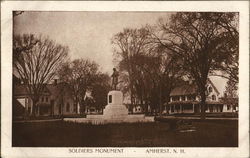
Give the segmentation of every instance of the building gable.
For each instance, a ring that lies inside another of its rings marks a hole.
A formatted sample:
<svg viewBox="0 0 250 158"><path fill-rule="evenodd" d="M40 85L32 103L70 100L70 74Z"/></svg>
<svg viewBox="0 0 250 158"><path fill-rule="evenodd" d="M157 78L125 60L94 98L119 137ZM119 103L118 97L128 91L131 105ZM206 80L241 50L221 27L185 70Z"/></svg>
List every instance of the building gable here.
<svg viewBox="0 0 250 158"><path fill-rule="evenodd" d="M210 84L213 88L217 94L218 97L219 95L220 94L218 90L211 80L208 78L208 84Z"/></svg>

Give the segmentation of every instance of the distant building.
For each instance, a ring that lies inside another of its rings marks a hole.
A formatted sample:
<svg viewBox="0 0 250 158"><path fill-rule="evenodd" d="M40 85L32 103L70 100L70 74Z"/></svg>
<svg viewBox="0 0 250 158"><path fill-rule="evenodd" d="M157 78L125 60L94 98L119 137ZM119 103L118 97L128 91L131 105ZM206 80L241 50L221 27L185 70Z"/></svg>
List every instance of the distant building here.
<svg viewBox="0 0 250 158"><path fill-rule="evenodd" d="M124 95L123 102L123 104L125 104L129 111L129 113L143 113L144 111L143 112L143 107L141 105L141 101L137 98L136 97L134 98L133 99L134 104L132 106L131 99L131 95L130 97L129 93L126 95ZM145 104L145 101L143 101L143 104ZM147 108L149 109L148 112L150 109L150 107Z"/></svg>
<svg viewBox="0 0 250 158"><path fill-rule="evenodd" d="M170 114L183 113L200 113L201 109L200 103L200 99L201 99L198 93L197 86L192 82L185 82L183 85L176 87L171 91L170 96L170 100L167 105L165 103L165 108L164 113ZM219 92L215 86L210 79L208 79L207 86L207 94L205 111L208 113L221 112L223 112L223 103L219 98Z"/></svg>
<svg viewBox="0 0 250 158"><path fill-rule="evenodd" d="M91 96L91 92L88 96L86 94L84 101L85 99L85 105L86 105L84 110L85 112L85 114L98 114L102 113L102 108L97 108L95 104L95 99Z"/></svg>
<svg viewBox="0 0 250 158"><path fill-rule="evenodd" d="M35 113L36 113L36 116L48 116L61 115L65 115L76 114L77 112L77 106L74 102L72 95L69 89L66 84L61 83L57 83L57 81L54 82L56 83L50 84L46 84L43 92L39 98L39 99ZM34 109L33 107L33 103L28 92L26 88L26 85L19 82L14 82L13 87L13 115L19 117L17 116L21 116L26 115L27 116L31 115Z"/></svg>

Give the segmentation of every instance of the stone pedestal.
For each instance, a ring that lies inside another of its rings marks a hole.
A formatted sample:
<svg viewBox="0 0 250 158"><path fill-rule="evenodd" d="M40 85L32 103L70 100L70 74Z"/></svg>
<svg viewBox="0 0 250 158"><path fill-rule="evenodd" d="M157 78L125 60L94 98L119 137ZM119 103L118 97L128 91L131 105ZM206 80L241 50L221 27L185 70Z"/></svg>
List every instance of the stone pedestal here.
<svg viewBox="0 0 250 158"><path fill-rule="evenodd" d="M127 118L128 114L128 110L122 102L123 102L123 95L121 91L117 91L113 90L108 93L108 104L103 111L103 118L112 122L121 122L125 120Z"/></svg>

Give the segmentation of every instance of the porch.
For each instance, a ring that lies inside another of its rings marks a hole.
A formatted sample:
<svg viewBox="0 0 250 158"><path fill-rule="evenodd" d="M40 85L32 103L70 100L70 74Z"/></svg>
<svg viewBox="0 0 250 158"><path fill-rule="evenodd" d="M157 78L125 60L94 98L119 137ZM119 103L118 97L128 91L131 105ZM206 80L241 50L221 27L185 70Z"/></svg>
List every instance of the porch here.
<svg viewBox="0 0 250 158"><path fill-rule="evenodd" d="M200 113L201 111L201 107L199 102L197 101L188 102L190 101L180 102L181 101L176 102L178 101L174 102L171 102L167 105L164 108L165 113L169 114L184 113ZM206 111L204 112L209 113L216 113L223 112L223 104L222 104L218 102L207 102L205 107Z"/></svg>

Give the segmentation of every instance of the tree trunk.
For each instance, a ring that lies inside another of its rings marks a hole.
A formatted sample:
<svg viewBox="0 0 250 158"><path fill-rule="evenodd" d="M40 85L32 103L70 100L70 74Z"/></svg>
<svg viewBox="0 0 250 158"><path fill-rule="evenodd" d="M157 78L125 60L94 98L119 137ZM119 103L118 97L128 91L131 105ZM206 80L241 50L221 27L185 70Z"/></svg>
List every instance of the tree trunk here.
<svg viewBox="0 0 250 158"><path fill-rule="evenodd" d="M143 96L141 94L140 100L141 112L142 112L146 111L144 109L143 100Z"/></svg>
<svg viewBox="0 0 250 158"><path fill-rule="evenodd" d="M132 108L131 113L133 114L134 103L133 100L133 93L131 89L130 91L130 96L131 108Z"/></svg>
<svg viewBox="0 0 250 158"><path fill-rule="evenodd" d="M159 116L162 116L162 94L161 85L160 83L159 92L159 106L160 104L159 111Z"/></svg>
<svg viewBox="0 0 250 158"><path fill-rule="evenodd" d="M169 112L169 103L168 105L169 101L169 97L170 99L169 95L169 93L166 97L166 103L164 105L166 108L166 113L168 116Z"/></svg>
<svg viewBox="0 0 250 158"><path fill-rule="evenodd" d="M201 108L200 115L202 120L204 120L206 118L205 113L206 102L206 98L205 89L201 92L201 103L200 101L201 106L200 104Z"/></svg>
<svg viewBox="0 0 250 158"><path fill-rule="evenodd" d="M53 116L53 105L52 104L50 105L51 107L50 106L51 110L50 115Z"/></svg>
<svg viewBox="0 0 250 158"><path fill-rule="evenodd" d="M36 99L32 99L33 104L32 115L32 116L36 117L37 107L38 100Z"/></svg>

